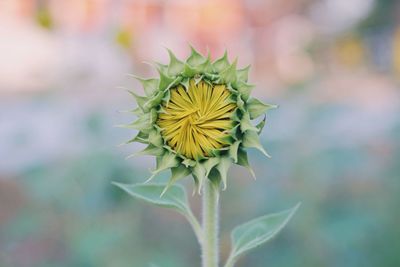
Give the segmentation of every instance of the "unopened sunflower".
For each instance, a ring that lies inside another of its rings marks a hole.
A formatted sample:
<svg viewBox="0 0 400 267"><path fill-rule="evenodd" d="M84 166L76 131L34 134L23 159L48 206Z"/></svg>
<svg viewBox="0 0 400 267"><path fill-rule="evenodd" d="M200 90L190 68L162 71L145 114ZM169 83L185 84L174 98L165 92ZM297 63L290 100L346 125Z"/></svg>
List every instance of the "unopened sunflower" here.
<svg viewBox="0 0 400 267"><path fill-rule="evenodd" d="M259 135L265 124L265 114L267 110L277 106L265 104L249 95L254 85L248 84L248 75L249 67L237 70L237 60L230 64L226 53L220 58L212 62L209 55L205 57L191 47L191 55L184 61L178 60L176 56L169 50L170 61L168 65L156 63L159 77L146 79L137 78L143 85L145 96L139 96L131 91L139 106L133 112L139 117L136 121L125 126L139 131L135 137L128 142L138 142L147 144L147 148L136 154L155 155L157 164L149 180L162 171L171 169L171 178L164 191L178 180L191 174L199 191L207 178L217 182L222 181L225 189L227 181L227 172L231 164L237 164L247 168L254 174L248 162L246 148L255 148L261 151L264 155L269 156L260 143ZM253 119L259 123L253 124Z"/></svg>

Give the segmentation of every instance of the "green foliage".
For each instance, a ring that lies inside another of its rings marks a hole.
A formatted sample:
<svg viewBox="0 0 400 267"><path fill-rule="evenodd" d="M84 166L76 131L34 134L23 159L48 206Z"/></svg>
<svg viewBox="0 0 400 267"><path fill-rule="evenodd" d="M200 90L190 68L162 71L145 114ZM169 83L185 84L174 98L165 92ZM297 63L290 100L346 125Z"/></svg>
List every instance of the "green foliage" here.
<svg viewBox="0 0 400 267"><path fill-rule="evenodd" d="M201 227L199 223L193 214L190 208L188 201L186 192L183 186L176 184L168 183L170 184L124 184L113 182L113 184L122 189L130 195L145 202L156 205L160 207L168 208L176 211L182 214L188 221L191 225L200 243L202 238ZM172 176L178 179L183 175L187 174L173 167Z"/></svg>
<svg viewBox="0 0 400 267"><path fill-rule="evenodd" d="M119 187L132 196L141 200L158 206L172 209L186 215L190 213L186 193L183 187L179 185L171 185L168 191L164 193L163 198L161 195L165 187L165 184L124 184L113 182L113 184Z"/></svg>
<svg viewBox="0 0 400 267"><path fill-rule="evenodd" d="M288 210L281 212L260 217L243 224L235 228L232 232L231 238L232 240L232 248L230 256L227 263L226 267L233 266L233 263L242 255L250 250L255 248L265 243L271 239L282 230L300 206L300 203L294 207Z"/></svg>

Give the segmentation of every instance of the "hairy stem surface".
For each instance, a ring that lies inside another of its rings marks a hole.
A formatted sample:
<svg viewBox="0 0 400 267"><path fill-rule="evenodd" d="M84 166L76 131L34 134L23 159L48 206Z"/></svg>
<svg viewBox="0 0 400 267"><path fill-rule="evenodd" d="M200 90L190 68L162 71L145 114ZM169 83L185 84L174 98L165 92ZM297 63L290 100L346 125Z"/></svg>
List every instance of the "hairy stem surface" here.
<svg viewBox="0 0 400 267"><path fill-rule="evenodd" d="M218 267L219 252L218 237L218 222L219 204L218 206L219 198L219 189L207 178L204 186L203 197L203 231L202 254L202 267Z"/></svg>

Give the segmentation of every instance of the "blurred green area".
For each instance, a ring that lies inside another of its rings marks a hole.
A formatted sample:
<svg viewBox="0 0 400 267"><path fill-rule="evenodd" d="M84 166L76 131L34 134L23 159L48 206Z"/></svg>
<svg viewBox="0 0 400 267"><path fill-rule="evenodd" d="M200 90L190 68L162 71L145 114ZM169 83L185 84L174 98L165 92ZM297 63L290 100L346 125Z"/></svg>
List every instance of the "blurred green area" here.
<svg viewBox="0 0 400 267"><path fill-rule="evenodd" d="M226 47L246 63L252 63L254 69L252 81L259 86L253 92L268 102L280 104L280 108L270 112L267 125L262 136L264 145L273 158L267 160L255 151L249 153L258 179L254 181L244 168L232 167L228 189L222 193L221 237L223 258L229 253L229 231L236 225L256 216L286 209L301 201L302 207L285 230L276 239L241 260L237 266L259 266L400 267L400 208L400 94L398 86L400 65L400 27L397 15L400 7L397 1L353 1L349 8L342 11L344 0L308 1L273 1L269 4L259 1L220 1L188 2L182 9L202 8L201 23L195 23L189 13L179 18L173 4L164 4L157 1L127 1L126 5L94 0L65 2L49 1L4 1L14 17L0 13L0 17L12 24L0 28L10 34L9 43L0 38L0 58L8 59L10 54L17 59L6 61L6 68L0 68L0 266L9 267L111 267L152 267L191 267L200 265L199 247L190 228L180 215L138 202L111 185L111 181L142 182L150 175L148 169L153 167L153 158L143 157L126 160L125 156L141 148L137 145L116 147L136 133L112 127L133 119L132 115L116 111L131 108L133 101L123 90L110 89L122 84L128 87L138 86L125 73L150 73L139 61L167 57L160 52L165 42L182 54L187 53L186 41L192 42L204 51L207 43L215 56ZM200 213L199 196L192 196L191 201L196 216ZM158 176L157 181L165 181L168 173ZM185 184L190 192L193 185L188 178ZM366 9L358 18L353 11ZM5 29L10 25L16 29L12 34ZM224 15L215 11L226 6ZM115 21L109 18L115 13L119 15ZM344 16L334 20L331 14Z"/></svg>

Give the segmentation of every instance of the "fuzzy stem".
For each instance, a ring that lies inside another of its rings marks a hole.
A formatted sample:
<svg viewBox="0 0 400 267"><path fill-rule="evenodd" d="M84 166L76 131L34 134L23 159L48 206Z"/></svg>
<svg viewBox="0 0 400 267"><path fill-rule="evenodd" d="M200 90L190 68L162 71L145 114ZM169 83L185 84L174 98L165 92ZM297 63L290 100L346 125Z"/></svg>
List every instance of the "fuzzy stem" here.
<svg viewBox="0 0 400 267"><path fill-rule="evenodd" d="M218 267L219 250L218 241L218 217L219 209L218 205L219 197L219 189L208 179L206 179L203 192L203 231L202 254L202 267Z"/></svg>
<svg viewBox="0 0 400 267"><path fill-rule="evenodd" d="M190 210L188 215L186 215L187 220L188 220L192 227L200 245L201 245L203 241L202 240L203 238L202 233L202 229L200 224L196 218Z"/></svg>

